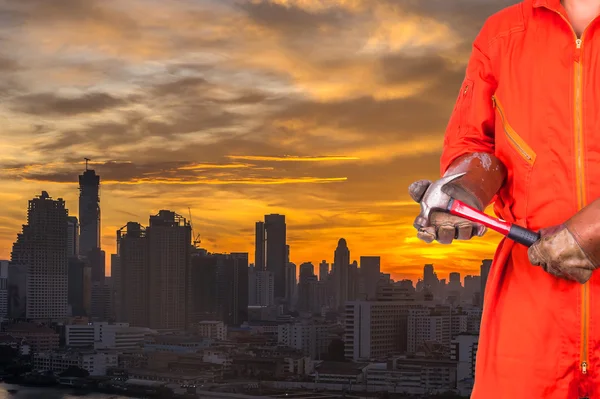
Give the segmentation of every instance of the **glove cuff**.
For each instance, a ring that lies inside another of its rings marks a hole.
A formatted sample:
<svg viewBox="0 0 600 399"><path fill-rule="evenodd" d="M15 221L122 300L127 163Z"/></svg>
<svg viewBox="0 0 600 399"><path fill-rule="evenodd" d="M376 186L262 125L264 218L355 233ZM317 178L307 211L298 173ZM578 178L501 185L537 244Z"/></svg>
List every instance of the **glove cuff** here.
<svg viewBox="0 0 600 399"><path fill-rule="evenodd" d="M444 175L445 176L458 173L467 172L464 176L446 185L443 189L448 195L482 211L488 206L503 184L507 176L507 172L506 168L503 164L496 156L486 153L470 153L457 158L450 166Z"/></svg>

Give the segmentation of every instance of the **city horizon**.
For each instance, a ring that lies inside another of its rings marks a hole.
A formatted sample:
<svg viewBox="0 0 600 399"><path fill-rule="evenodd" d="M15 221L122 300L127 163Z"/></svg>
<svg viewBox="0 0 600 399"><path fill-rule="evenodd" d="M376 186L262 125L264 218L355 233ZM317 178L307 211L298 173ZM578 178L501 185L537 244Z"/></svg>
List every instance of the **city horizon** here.
<svg viewBox="0 0 600 399"><path fill-rule="evenodd" d="M461 283L466 275L476 276L482 261L486 259L491 259L492 256L482 258L474 262L479 262L468 271L456 269L450 269L442 264L434 261L426 261L417 267L421 267L421 272L409 274L395 273L387 271L384 261L384 257L375 253L367 253L353 254L351 243L348 243L350 250L350 263L357 261L360 268L360 258L376 256L381 259L381 268L382 273L390 274L391 278L397 281L404 280L409 280L416 284L423 276L422 272L424 265L431 264L438 267L436 273L440 279L448 279L450 274L454 272L461 273ZM112 242L110 242L107 235L102 235L101 240L101 249L106 252L105 272L107 277L110 277L112 273L111 255L116 254L116 243L117 231L130 222L140 223L143 227L149 224L139 220L127 220L122 226L115 230ZM229 253L240 252L248 254L249 264L253 264L257 261L254 259L255 251L255 237L251 235L253 241L250 248L246 250L238 248L223 250L217 250L201 244L197 247L207 250L210 253ZM322 260L327 262L331 265L333 261L334 244L332 244L331 255L328 257L323 257L319 260L312 259L308 260L295 260L290 255L290 262L297 266L297 275L299 275L299 266L304 263L312 263L316 268ZM66 209L69 211L69 216L73 216L77 217L80 223L79 212L76 214L72 213L68 200L62 196L54 196L47 190L40 190L41 194L45 192L49 194L50 198L55 199L62 198L65 202ZM167 210L172 211L186 219L189 222L193 223L193 212L192 215L192 220L184 213L166 207L162 207L154 212L149 212L147 217L148 219L153 215L157 214L161 210ZM88 171L93 172L97 172L93 167L93 162L86 158L82 164L86 167L82 172ZM261 216L272 215L283 215L288 229L293 231L293 225L290 225L286 215L273 212ZM199 235L201 240L204 238L197 228L192 223L193 234L192 241ZM7 256L3 258L4 248L0 248L0 259L10 260L10 250L9 248ZM345 237L340 237L335 240L336 244L341 239L348 241ZM100 177L100 188L103 184L100 175L96 175ZM290 244L290 253L295 253ZM39 194L27 200L39 197ZM455 243L452 245L460 245L464 243ZM440 267L443 272L439 273ZM193 211L190 209L188 214ZM105 241L109 241L108 245Z"/></svg>

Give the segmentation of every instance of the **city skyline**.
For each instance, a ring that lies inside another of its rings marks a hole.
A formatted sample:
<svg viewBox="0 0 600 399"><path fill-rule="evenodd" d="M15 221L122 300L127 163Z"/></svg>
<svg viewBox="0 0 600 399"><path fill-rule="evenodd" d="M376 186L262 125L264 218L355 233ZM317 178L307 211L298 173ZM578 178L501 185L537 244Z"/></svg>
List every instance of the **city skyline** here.
<svg viewBox="0 0 600 399"><path fill-rule="evenodd" d="M426 267L430 265L437 268L436 275L441 279L449 280L450 274L456 273L460 274L461 281L467 276L477 276L481 263L475 268L466 272L464 271L449 269L442 264L436 263L426 263L421 267ZM310 260L299 262L289 261L295 264L298 269L295 277L301 276L301 266L305 264L312 264L313 268L319 268L324 261L328 265L330 269L333 268L336 261L336 255L340 245L347 246L345 238L340 238L331 260L326 258L319 262ZM46 191L42 191L41 195L36 195L27 202L35 201L39 199L47 198L63 202L68 216L67 228L72 228L76 230L74 226L79 226L79 217L69 212L67 202L62 197L56 198L51 196ZM115 243L119 238L116 236L121 236L122 232L127 230L131 225L136 225L145 230L152 224L152 219L158 217L153 214L148 214L149 223L139 223L135 221L129 221L116 232L115 237ZM381 266L381 273L390 273L392 278L397 280L406 279L413 280L413 284L416 284L418 280L424 277L422 270L415 272L414 277L407 275L396 275L385 270L385 266L382 261ZM363 258L378 258L378 263L382 256L376 255L355 254L342 262L350 265L354 262L357 262ZM273 214L264 215L265 220L281 220L285 226L285 215ZM102 260L106 265L106 276L112 276L112 257L117 254L111 254L111 259ZM182 220L189 223L189 219L175 212L164 209L156 212L162 215L163 212L172 213ZM250 254L254 253L250 250L241 252L248 254L248 263L253 265L258 270L262 269L255 264L255 260ZM75 240L74 237L67 236L67 240L74 240L70 250L73 251L78 245L79 239ZM264 229L264 222L258 221L255 226L255 232L254 241L259 237L256 236L259 224ZM240 251L225 251L222 254L231 254L240 253ZM192 240L192 236L190 234L190 246L198 246ZM255 241L254 252L258 249ZM483 261L487 258L480 258L479 262ZM17 238L23 233L18 232ZM209 250L208 252L216 253L218 252ZM9 254L7 260L12 259ZM94 172L92 169L88 170L85 171ZM284 228L284 236L285 234L285 227ZM97 248L96 251L101 251ZM320 275L320 272L315 274Z"/></svg>
<svg viewBox="0 0 600 399"><path fill-rule="evenodd" d="M241 2L236 7L233 1L171 2L167 11L163 2L104 2L71 0L62 2L14 2L4 6L11 14L10 21L0 21L0 34L6 38L0 58L3 131L0 179L3 183L0 240L0 258L10 259L10 249L25 219L27 201L44 189L54 198L65 198L70 215L78 215L77 178L84 168L83 157L92 158L91 167L101 175L102 218L101 245L107 255L115 253L116 231L132 220L147 225L149 216L167 208L186 216L190 207L195 233L201 234L202 246L213 252L248 252L253 261L255 223L271 212L286 215L291 261L298 265L309 260L316 266L323 258L332 263L336 242L344 237L353 256L381 256L382 270L397 277L417 278L425 263L433 263L442 276L453 270L475 275L482 259L492 257L499 235L490 231L485 238L447 246L420 243L411 224L419 208L408 199L407 186L417 178L436 178L443 130L457 94L472 39L486 16L512 2L462 0L440 9L435 1L404 2L330 1L281 1Z"/></svg>

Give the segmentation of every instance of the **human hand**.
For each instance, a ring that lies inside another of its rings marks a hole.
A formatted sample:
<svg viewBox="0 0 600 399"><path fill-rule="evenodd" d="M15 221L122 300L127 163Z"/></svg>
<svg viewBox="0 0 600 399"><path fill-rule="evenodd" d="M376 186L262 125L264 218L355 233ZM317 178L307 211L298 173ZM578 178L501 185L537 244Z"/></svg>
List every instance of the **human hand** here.
<svg viewBox="0 0 600 399"><path fill-rule="evenodd" d="M427 243L431 243L435 240L443 244L451 244L455 239L460 240L468 240L475 236L483 236L487 230L485 226L472 222L460 217L452 215L446 212L435 211L430 214L428 226L418 230L417 237ZM409 194L414 201L418 203L422 201L424 194L432 183L430 180L420 180L412 183L409 187ZM445 193L466 203L474 207L478 208L476 201L468 196L465 192L455 185L449 184L441 188Z"/></svg>
<svg viewBox="0 0 600 399"><path fill-rule="evenodd" d="M586 253L579 244L575 236L565 224L561 224L540 230L541 239L528 249L528 256L532 265L541 266L543 270L554 276L565 279L576 281L582 284L589 280L595 267Z"/></svg>

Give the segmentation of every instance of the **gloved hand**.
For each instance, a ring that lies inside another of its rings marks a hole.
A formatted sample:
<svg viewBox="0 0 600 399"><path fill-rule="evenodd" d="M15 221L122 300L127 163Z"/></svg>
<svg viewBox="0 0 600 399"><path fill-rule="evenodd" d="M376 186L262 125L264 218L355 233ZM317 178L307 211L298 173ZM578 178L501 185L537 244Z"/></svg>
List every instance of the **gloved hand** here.
<svg viewBox="0 0 600 399"><path fill-rule="evenodd" d="M487 230L485 226L477 224L460 217L452 215L446 212L432 212L430 216L429 226L420 229L416 236L427 243L431 243L435 240L443 244L448 244L452 243L454 239L463 240L470 240L474 235L483 236ZM428 180L420 180L413 183L409 186L409 194L415 202L420 203L427 189L433 183ZM460 199L471 206L477 207L472 198L464 198ZM457 197L451 194L454 190L451 189L451 185L443 188L446 193L455 199Z"/></svg>
<svg viewBox="0 0 600 399"><path fill-rule="evenodd" d="M446 172L446 175L451 174L466 172L464 176L442 187L443 191L451 197L457 199L478 210L483 210L490 202L502 185L506 176L506 168L495 155L484 153L473 153L464 155L456 159ZM432 212L429 218L428 226L418 230L417 237L429 244L435 240L443 244L450 244L454 239L463 240L468 240L475 236L483 236L488 228L445 212ZM409 194L413 200L420 203L427 189L432 182L428 180L419 180L409 185ZM421 220L417 224L422 225Z"/></svg>
<svg viewBox="0 0 600 399"><path fill-rule="evenodd" d="M528 249L528 255L530 262L534 265L540 266L547 272L557 277L575 281L583 284L591 278L593 272L600 264L600 201L596 200L583 209L563 224L539 230L542 238Z"/></svg>

